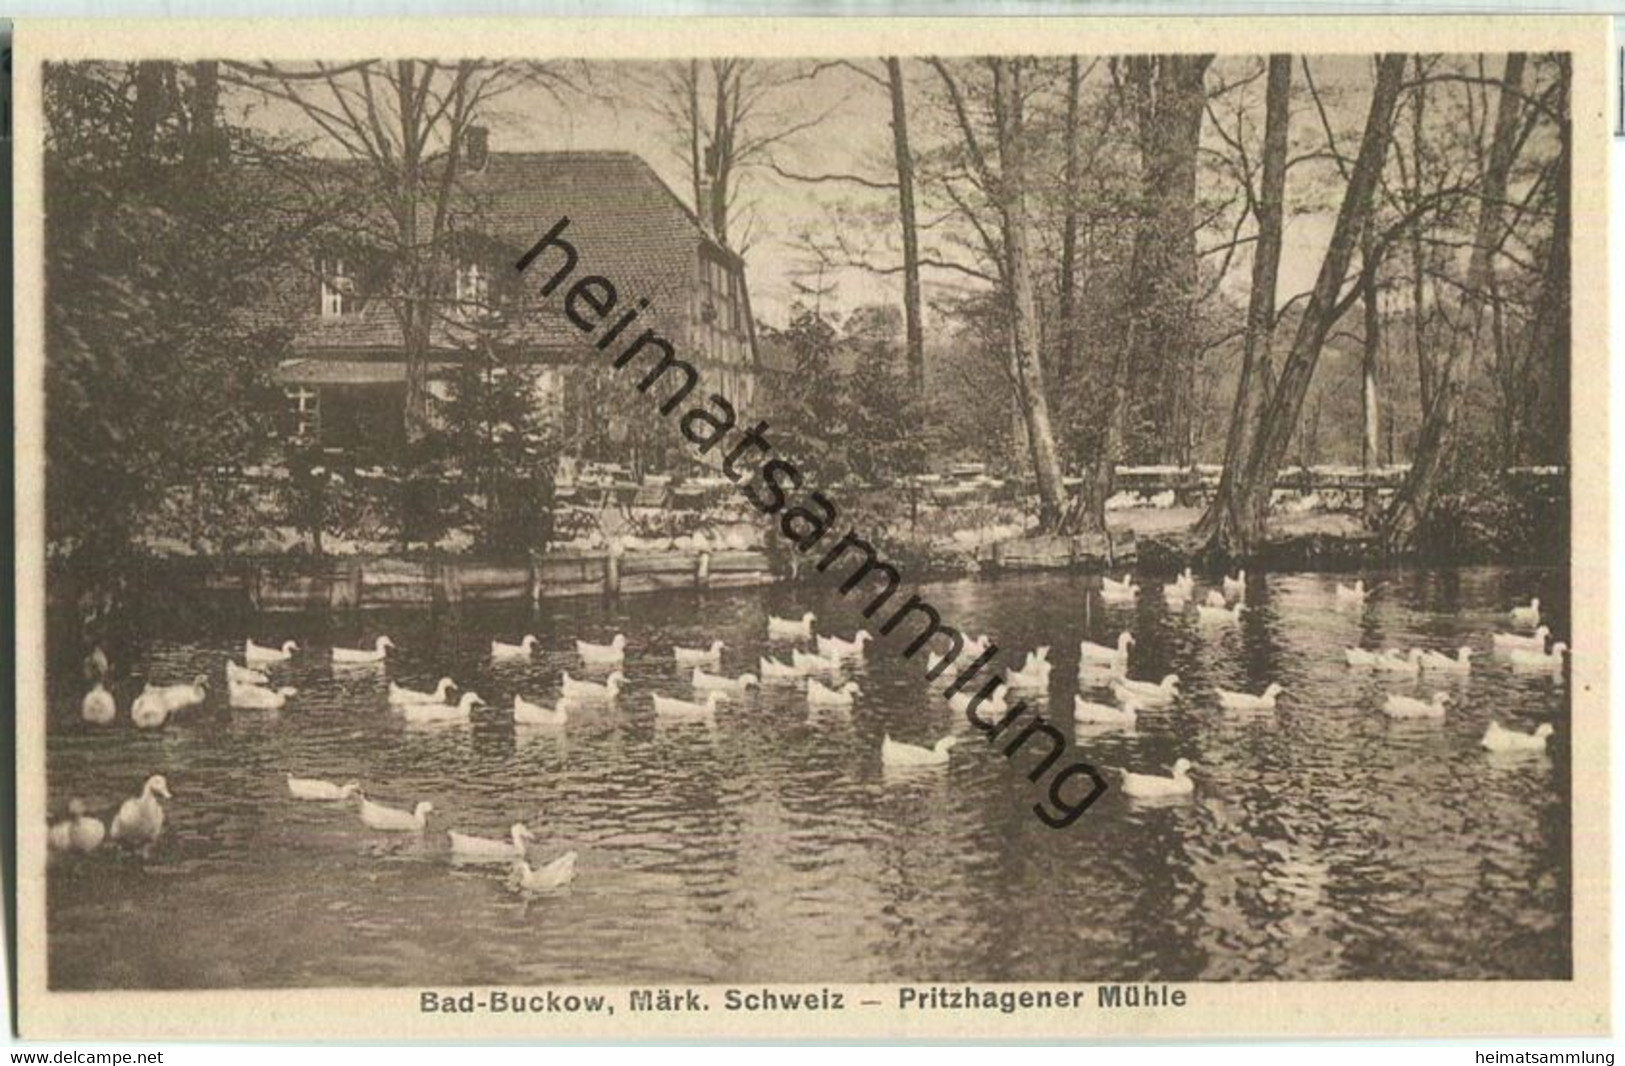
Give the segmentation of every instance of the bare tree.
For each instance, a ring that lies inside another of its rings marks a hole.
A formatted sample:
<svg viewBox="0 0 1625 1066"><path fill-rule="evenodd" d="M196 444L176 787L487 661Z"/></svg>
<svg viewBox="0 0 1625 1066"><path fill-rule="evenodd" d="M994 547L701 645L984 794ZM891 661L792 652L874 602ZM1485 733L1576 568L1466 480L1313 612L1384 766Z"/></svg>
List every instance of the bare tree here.
<svg viewBox="0 0 1625 1066"><path fill-rule="evenodd" d="M943 85L972 178L990 205L997 225L996 235L982 227L974 209L966 203L965 217L981 238L987 257L996 265L1006 316L1008 357L1040 501L1040 528L1046 532L1067 532L1076 524L1075 509L1068 509L1060 461L1052 426L1043 364L1039 318L1030 241L1028 133L1026 128L1024 76L1033 59L990 57L978 61L992 81L986 102L993 140L993 153L986 152L962 82L942 59L929 59Z"/></svg>
<svg viewBox="0 0 1625 1066"><path fill-rule="evenodd" d="M743 195L743 177L750 168L770 166L774 147L821 123L830 109L796 119L774 105L784 88L812 77L813 70L736 57L668 62L645 85L646 105L661 117L690 168L695 210L705 228L721 243L743 253L750 245L748 208Z"/></svg>
<svg viewBox="0 0 1625 1066"><path fill-rule="evenodd" d="M1457 367L1464 350L1475 365L1484 335L1485 314L1495 291L1494 253L1501 241L1502 216L1508 181L1519 142L1518 132L1522 115L1521 91L1526 55L1512 52L1506 58L1489 158L1481 182L1478 219L1467 273L1466 300L1468 343L1453 345L1443 364L1430 369L1423 362L1424 421L1410 469L1384 520L1384 537L1390 546L1403 547L1412 539L1431 502L1434 488L1450 447L1464 383L1458 378Z"/></svg>
<svg viewBox="0 0 1625 1066"><path fill-rule="evenodd" d="M1196 351L1195 320L1198 274L1196 202L1198 149L1206 100L1204 80L1213 55L1132 56L1125 61L1125 85L1136 123L1140 159L1141 201L1130 285L1135 344L1129 357L1140 368L1156 368L1158 386L1152 407L1161 430L1161 459L1184 463L1189 459Z"/></svg>
<svg viewBox="0 0 1625 1066"><path fill-rule="evenodd" d="M337 66L330 64L229 63L221 77L232 84L294 106L330 145L347 156L346 165L332 171L358 212L365 239L379 247L388 261L389 286L386 295L400 329L406 364L405 428L409 439L419 440L429 432L428 358L434 324L450 298L445 280L454 197L463 171L465 138L499 98L525 86L537 87L556 98L575 86L568 69L550 64L465 60L454 63L403 59L361 61Z"/></svg>
<svg viewBox="0 0 1625 1066"><path fill-rule="evenodd" d="M1269 56L1265 107L1266 111L1260 190L1253 203L1258 233L1253 255L1251 286L1243 343L1243 358L1226 446L1220 485L1211 506L1197 527L1198 533L1210 537L1225 529L1239 527L1244 517L1232 509L1239 499L1234 483L1249 452L1273 385L1272 344L1276 310L1277 282L1283 237L1284 196L1288 159L1292 57L1284 53Z"/></svg>
<svg viewBox="0 0 1625 1066"><path fill-rule="evenodd" d="M1300 417L1304 399L1328 333L1350 302L1338 299L1350 262L1373 204L1373 196L1384 166L1406 62L1404 54L1385 54L1378 60L1376 79L1359 152L1352 168L1331 239L1270 401L1261 413L1245 465L1238 469L1213 502L1217 523L1210 542L1222 552L1235 555L1250 555L1264 539L1271 492Z"/></svg>

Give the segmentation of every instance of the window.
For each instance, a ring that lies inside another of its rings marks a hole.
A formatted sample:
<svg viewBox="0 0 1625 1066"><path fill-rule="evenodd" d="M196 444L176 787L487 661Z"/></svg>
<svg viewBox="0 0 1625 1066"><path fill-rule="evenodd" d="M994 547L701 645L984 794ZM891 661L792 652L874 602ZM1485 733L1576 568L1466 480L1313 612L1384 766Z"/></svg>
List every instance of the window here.
<svg viewBox="0 0 1625 1066"><path fill-rule="evenodd" d="M355 285L343 258L329 257L320 260L318 266L321 283L321 317L325 319L336 318L355 312Z"/></svg>
<svg viewBox="0 0 1625 1066"><path fill-rule="evenodd" d="M455 298L460 308L466 311L482 309L488 305L490 292L490 274L479 262L465 262L457 268Z"/></svg>
<svg viewBox="0 0 1625 1066"><path fill-rule="evenodd" d="M320 399L318 391L309 387L300 386L285 391L292 405L292 436L297 443L308 443L316 440L320 433Z"/></svg>

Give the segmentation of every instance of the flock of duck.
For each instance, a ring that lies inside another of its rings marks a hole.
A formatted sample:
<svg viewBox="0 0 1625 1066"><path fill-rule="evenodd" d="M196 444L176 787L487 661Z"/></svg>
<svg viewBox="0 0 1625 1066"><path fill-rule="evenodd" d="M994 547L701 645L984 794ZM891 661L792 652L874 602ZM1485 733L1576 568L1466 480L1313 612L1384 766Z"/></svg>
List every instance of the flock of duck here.
<svg viewBox="0 0 1625 1066"><path fill-rule="evenodd" d="M814 613L795 618L768 617L767 639L791 644L787 656L763 655L756 671L732 676L719 672L725 642L670 649L676 666L686 671L693 699L653 692L652 707L658 719L710 721L721 705L765 684L800 686L810 707L851 708L862 691L856 681L839 681L844 667L864 656L872 635L860 630L850 639L814 632ZM1111 704L1073 695L1074 721L1097 728L1132 728L1141 710L1170 706L1179 695L1180 677L1171 673L1156 681L1127 676L1133 634L1124 630L1113 645L1081 642L1079 684L1112 692ZM164 806L171 795L164 775L152 775L137 796L123 802L108 828L76 798L69 801L68 817L49 826L48 841L52 851L91 852L107 841L149 849L164 831ZM575 653L585 668L605 673L599 681L562 672L559 697L551 705L514 693L511 712L517 725L558 727L579 707L612 704L622 696L627 641L621 634L606 644L575 640ZM533 868L529 860L534 834L518 821L503 840L447 830L453 860L509 864L512 884L523 892L558 888L575 878L576 853L569 852ZM361 823L376 832L423 834L435 806L425 800L406 810L375 803L355 780L343 784L287 773L286 790L296 800L345 805L356 799ZM263 646L249 639L241 663L229 659L225 668L229 706L240 709L278 710L299 693L292 686L272 685L270 671L292 659L299 645ZM1510 631L1492 634L1492 649L1519 669L1560 670L1568 647L1561 640L1550 645L1537 600L1509 611ZM388 682L388 705L408 723L465 723L484 699L445 676L429 691ZM1469 674L1473 651L1465 646L1453 656L1434 651L1348 647L1344 653L1348 667L1396 677ZM1007 711L1005 691L1049 690L1049 647L1032 650L1019 668L1003 672L1004 686L983 697L967 691L951 695L948 703L962 716L973 707L982 718ZM129 707L131 722L139 728L153 728L207 699L208 677L200 674L191 683L144 687ZM1193 793L1192 761L1180 757L1166 775L1119 770L1123 794L1132 797L1177 797ZM1198 621L1213 626L1235 623L1247 609L1245 571L1223 579L1196 604ZM879 748L882 766L907 770L946 766L958 737L950 734L929 747L899 742L886 733ZM1548 723L1527 734L1492 720L1481 738L1482 747L1495 752L1542 752L1553 731ZM98 679L81 701L82 718L105 725L117 719L117 702L106 687L107 661L98 649L88 665ZM1442 718L1452 697L1442 690L1428 700L1389 692L1382 707L1393 718ZM1274 682L1258 693L1217 689L1218 704L1226 711L1272 711L1285 688ZM395 644L381 635L371 648L331 648L334 668L381 668ZM532 634L515 643L491 641L490 657L495 662L529 661L541 642ZM1198 596L1190 569L1161 589L1170 610L1185 611ZM1107 603L1132 604L1142 591L1132 580L1107 577L1100 592ZM1340 609L1364 609L1368 591L1361 580L1336 586L1335 601ZM988 650L986 635L965 640L959 661L971 662ZM943 681L951 677L941 657L931 653L926 666Z"/></svg>
<svg viewBox="0 0 1625 1066"><path fill-rule="evenodd" d="M1080 680L1112 688L1116 705L1087 701L1080 695L1074 697L1074 720L1092 726L1132 728L1141 708L1167 706L1178 696L1179 675L1170 673L1157 682L1131 680L1125 675L1133 635L1125 630L1114 647L1084 641L1081 649ZM1514 606L1507 615L1512 631L1492 633L1491 648L1520 670L1562 671L1568 646L1560 640L1546 646L1551 632L1541 621L1539 598L1526 605ZM1405 678L1438 674L1466 675L1471 671L1473 650L1463 645L1454 656L1427 649L1343 649L1348 667ZM1246 609L1246 571L1233 576L1227 576L1197 604L1198 620L1212 626L1238 621ZM1131 796L1187 795L1195 788L1187 772L1195 766L1183 757L1175 762L1169 777L1124 772L1123 792ZM1554 727L1544 723L1529 734L1491 720L1481 739L1481 747L1494 752L1544 752ZM1384 713L1395 719L1443 718L1452 699L1448 691L1436 691L1429 701L1398 693L1385 694ZM1272 682L1260 694L1217 689L1220 706L1228 711L1269 711L1286 689ZM1183 611L1197 597L1193 573L1187 568L1173 583L1162 586L1164 600L1170 610ZM1142 590L1130 579L1103 578L1102 598L1108 603L1134 603ZM1362 578L1351 585L1337 583L1334 595L1338 609L1363 609L1369 593ZM1046 648L1031 654L1023 670L1041 669L1047 679Z"/></svg>

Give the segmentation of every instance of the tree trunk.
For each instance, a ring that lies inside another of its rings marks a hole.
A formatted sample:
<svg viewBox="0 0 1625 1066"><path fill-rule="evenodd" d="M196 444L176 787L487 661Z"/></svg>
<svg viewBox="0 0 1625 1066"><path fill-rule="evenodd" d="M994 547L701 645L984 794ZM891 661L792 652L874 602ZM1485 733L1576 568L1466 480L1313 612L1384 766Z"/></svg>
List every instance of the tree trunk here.
<svg viewBox="0 0 1625 1066"><path fill-rule="evenodd" d="M1197 162L1205 103L1204 76L1212 55L1137 57L1129 61L1130 78L1135 94L1141 162L1141 218L1136 230L1138 275L1129 281L1140 338L1133 365L1151 376L1152 420L1161 427L1155 452L1162 462L1188 462L1195 365L1195 309L1198 275L1195 212Z"/></svg>
<svg viewBox="0 0 1625 1066"><path fill-rule="evenodd" d="M1196 531L1212 539L1211 547L1222 554L1230 551L1229 533L1240 526L1241 516L1235 506L1237 477L1248 456L1273 383L1272 342L1276 305L1277 282L1283 235L1284 194L1289 133L1292 56L1277 53L1269 57L1261 186L1257 202L1257 240L1254 253L1248 312L1243 342L1243 361L1228 435L1219 489Z"/></svg>
<svg viewBox="0 0 1625 1066"><path fill-rule="evenodd" d="M1059 286L1060 345L1055 364L1057 383L1065 383L1074 371L1076 340L1075 305L1076 288L1075 281L1078 225L1079 175L1080 160L1078 115L1081 78L1079 57L1073 55L1069 61L1066 114L1063 132L1066 154L1063 194L1064 200Z"/></svg>
<svg viewBox="0 0 1625 1066"><path fill-rule="evenodd" d="M687 89L689 118L689 142L691 175L695 215L703 221L707 216L708 207L705 201L705 174L703 170L699 110L700 63L698 59L690 59Z"/></svg>
<svg viewBox="0 0 1625 1066"><path fill-rule="evenodd" d="M900 61L897 57L887 57L886 62L892 114L893 142L899 194L899 209L903 246L904 307L906 360L914 395L923 397L925 386L919 257L914 186L914 159L909 145L904 81Z"/></svg>
<svg viewBox="0 0 1625 1066"><path fill-rule="evenodd" d="M994 60L995 111L1004 118L998 129L1000 168L998 203L1005 248L1005 274L1008 288L1010 347L1019 400L1040 499L1040 527L1045 532L1061 532L1065 511L1065 494L1061 467L1051 424L1039 342L1039 321L1030 261L1026 188L1027 181L1022 107L1021 60Z"/></svg>
<svg viewBox="0 0 1625 1066"><path fill-rule="evenodd" d="M1362 429L1361 468L1368 482L1363 501L1364 516L1368 524L1378 520L1378 504L1376 490L1370 484L1371 471L1376 462L1380 446L1380 417L1378 387L1378 370L1381 341L1381 320L1373 226L1369 220L1361 236L1361 264L1360 287L1363 313L1362 350Z"/></svg>
<svg viewBox="0 0 1625 1066"><path fill-rule="evenodd" d="M1483 336L1487 295L1493 286L1494 262L1508 180L1515 154L1522 107L1519 96L1526 59L1523 53L1509 53L1506 62L1489 158L1482 178L1479 216L1467 276L1468 349L1470 366L1476 365ZM1425 409L1424 423L1409 471L1384 518L1384 539L1391 550L1410 547L1431 505L1434 492L1452 446L1462 386L1454 371L1463 349L1454 347L1442 367L1435 366L1432 375L1432 405Z"/></svg>
<svg viewBox="0 0 1625 1066"><path fill-rule="evenodd" d="M1567 56L1558 57L1564 87L1559 97L1561 119L1554 205L1554 227L1545 260L1535 317L1529 332L1528 350L1522 361L1529 405L1520 421L1524 433L1518 458L1549 464L1570 463L1571 273L1571 189L1572 135L1568 86L1571 75Z"/></svg>
<svg viewBox="0 0 1625 1066"><path fill-rule="evenodd" d="M1238 555L1252 554L1264 540L1272 488L1301 415L1304 399L1326 338L1334 322L1338 295L1362 230L1372 209L1374 192L1383 168L1407 58L1402 54L1386 54L1381 57L1361 145L1323 262L1272 396L1262 418L1244 473L1237 481L1235 508L1240 520L1233 529L1221 531Z"/></svg>

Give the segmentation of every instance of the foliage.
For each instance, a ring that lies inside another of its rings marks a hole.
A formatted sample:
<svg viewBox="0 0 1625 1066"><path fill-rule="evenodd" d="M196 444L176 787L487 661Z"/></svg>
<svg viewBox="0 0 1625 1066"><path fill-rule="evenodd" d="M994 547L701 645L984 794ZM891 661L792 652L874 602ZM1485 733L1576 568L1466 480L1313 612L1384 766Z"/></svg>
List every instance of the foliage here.
<svg viewBox="0 0 1625 1066"><path fill-rule="evenodd" d="M236 173L240 160L273 150L263 138L240 128L217 127L202 158L197 151L199 116L186 112L187 78L169 64L48 64L44 71L46 130L46 264L47 532L54 552L64 556L115 557L140 548L166 495L176 486L198 486L217 474L259 460L275 448L270 417L281 401L269 385L269 371L284 351L285 333L247 320L240 309L252 306L279 239L260 189ZM226 530L244 519L232 494L191 492L183 503L191 528Z"/></svg>

